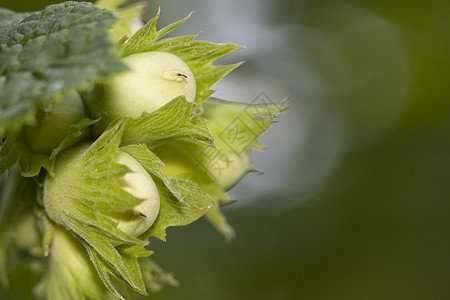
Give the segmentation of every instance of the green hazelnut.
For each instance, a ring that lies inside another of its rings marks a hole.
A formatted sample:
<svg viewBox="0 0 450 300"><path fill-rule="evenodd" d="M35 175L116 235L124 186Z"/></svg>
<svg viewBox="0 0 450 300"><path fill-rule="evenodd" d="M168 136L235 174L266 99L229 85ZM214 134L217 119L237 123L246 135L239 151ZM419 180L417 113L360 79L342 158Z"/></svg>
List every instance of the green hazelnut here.
<svg viewBox="0 0 450 300"><path fill-rule="evenodd" d="M159 212L160 203L159 194L155 184L152 178L146 170L133 158L128 154L119 150L115 156L116 162L125 166L130 170L127 173L118 179L118 183L121 188L136 198L142 201L131 210L102 212L117 222L117 228L130 235L137 237L151 227ZM45 209L49 218L61 225L65 225L66 214L70 214L71 203L77 196L78 191L73 189L72 186L77 186L76 181L80 179L80 163L82 156L90 146L90 143L84 143L63 152L57 157L54 173L54 176L47 175L44 184L44 195L43 200Z"/></svg>
<svg viewBox="0 0 450 300"><path fill-rule="evenodd" d="M120 150L116 155L116 161L121 164L127 167L130 171L120 178L119 179L119 184L122 188L133 196L143 201L139 205L135 206L131 212L123 212L112 214L110 213L118 223L117 227L126 233L133 236L138 236L146 231L155 221L159 213L160 203L159 193L153 180L146 170L132 157L128 154Z"/></svg>
<svg viewBox="0 0 450 300"><path fill-rule="evenodd" d="M81 98L76 92L72 92L65 95L58 101L39 111L37 120L35 124L26 126L23 129L23 134L25 142L31 151L35 153L46 154L51 153L53 149L57 147L66 136L71 125L79 122L85 115L85 109ZM72 141L72 146L88 137L88 131L87 131L76 139Z"/></svg>
<svg viewBox="0 0 450 300"><path fill-rule="evenodd" d="M135 54L126 57L122 60L129 69L125 72L113 76L105 85L103 97L103 108L107 113L124 115L134 117L140 116L144 112L151 112L156 110L175 98L183 95L187 101L192 102L195 100L196 90L196 82L193 74L185 62L176 55L166 52L159 52L155 51Z"/></svg>

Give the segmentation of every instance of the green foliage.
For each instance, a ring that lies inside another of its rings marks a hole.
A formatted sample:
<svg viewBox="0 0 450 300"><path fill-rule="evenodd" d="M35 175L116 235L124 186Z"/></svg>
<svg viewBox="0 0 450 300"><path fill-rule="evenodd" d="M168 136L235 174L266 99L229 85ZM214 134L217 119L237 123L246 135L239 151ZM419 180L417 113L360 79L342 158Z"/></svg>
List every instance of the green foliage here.
<svg viewBox="0 0 450 300"><path fill-rule="evenodd" d="M12 23L21 21L24 18L30 14L26 13L17 13L8 9L2 8L0 8L0 27L6 26L11 24Z"/></svg>
<svg viewBox="0 0 450 300"><path fill-rule="evenodd" d="M141 117L135 118L126 117L126 121L127 119L122 144L145 143L150 146L154 146L161 143L165 143L176 140L181 140L193 143L201 143L211 145L213 144L214 139L201 116L191 117L193 108L193 103L188 102L184 98L180 97L173 100L161 108L151 113L144 113Z"/></svg>
<svg viewBox="0 0 450 300"><path fill-rule="evenodd" d="M189 16L158 31L156 27L159 13L136 32L132 27L142 8L140 4L123 7L124 0L100 0L96 6L85 2L66 2L48 7L35 14L18 14L0 8L0 135L2 139L0 154L0 175L7 174L0 198L0 280L5 288L8 284L9 259L20 243L11 243L17 217L26 214L39 226L30 241L41 240L28 250L33 261L37 262L42 279L33 292L35 296L50 299L131 299L138 293L144 295L167 284L177 285L172 276L146 258L152 254L148 238L155 237L165 241L167 227L187 225L204 216L228 239L234 236L233 230L220 210L220 206L232 202L225 192L250 171L250 148L262 148L256 139L271 123L284 104L250 105L231 103L210 98L212 85L240 64L216 65L214 61L241 47L230 43L219 44L195 40L195 35L162 39L166 34L187 20ZM196 95L194 103L178 96L156 110L139 116L115 115L104 117L100 99L102 88L111 76L126 69L121 61L122 57L149 51L171 52L185 62L195 77ZM79 92L92 117L68 121L68 133L48 155L32 152L26 140L23 127L36 123L38 111L50 111L49 106L66 94L75 91ZM145 201L127 192L122 185L124 176L133 170L117 161L117 153L128 153L145 171L146 178L155 182L160 204L157 219L135 235L120 229L114 215L138 214L134 209ZM241 134L237 144L235 131ZM87 139L80 144L81 135Z"/></svg>
<svg viewBox="0 0 450 300"><path fill-rule="evenodd" d="M31 15L18 22L19 16L15 15L9 16L8 20L15 20L8 26L4 26L0 31L0 134L13 130L19 130L23 124L29 124L35 117L37 109L45 106L54 100L55 96L68 90L80 87L90 80L101 78L123 69L122 65L117 57L113 53L106 29L116 20L111 14L89 3L83 2L65 2L61 4L49 6L41 12Z"/></svg>

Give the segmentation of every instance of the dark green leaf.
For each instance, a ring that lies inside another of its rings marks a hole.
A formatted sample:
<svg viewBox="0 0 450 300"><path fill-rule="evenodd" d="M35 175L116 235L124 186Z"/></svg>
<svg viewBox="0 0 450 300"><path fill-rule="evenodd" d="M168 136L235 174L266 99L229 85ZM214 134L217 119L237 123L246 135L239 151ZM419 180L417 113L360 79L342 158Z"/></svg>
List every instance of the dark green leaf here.
<svg viewBox="0 0 450 300"><path fill-rule="evenodd" d="M18 13L8 9L2 8L0 8L0 27L2 27L10 24L16 22L20 21L27 16L31 14L29 13Z"/></svg>
<svg viewBox="0 0 450 300"><path fill-rule="evenodd" d="M125 117L126 123L122 139L122 144L126 145L138 143L145 143L150 146L154 146L161 143L176 140L181 140L193 143L213 144L213 138L207 126L200 116L191 119L193 103L188 102L182 97L178 97L168 103L159 109L151 113L145 113L141 116L136 118Z"/></svg>
<svg viewBox="0 0 450 300"><path fill-rule="evenodd" d="M20 22L14 22L0 29L0 134L8 130L15 130L34 119L37 109L43 107L51 102L56 95L68 90L79 87L89 80L98 79L123 69L121 62L112 52L112 45L108 40L107 28L114 22L115 18L109 13L87 2L65 2L61 4L48 6L41 12L30 15Z"/></svg>

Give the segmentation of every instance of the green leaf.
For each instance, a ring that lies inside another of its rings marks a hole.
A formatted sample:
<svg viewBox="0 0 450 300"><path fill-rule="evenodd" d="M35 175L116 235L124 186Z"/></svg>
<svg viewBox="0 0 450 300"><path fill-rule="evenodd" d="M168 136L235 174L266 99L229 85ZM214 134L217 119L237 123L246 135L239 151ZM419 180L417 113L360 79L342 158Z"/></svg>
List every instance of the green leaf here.
<svg viewBox="0 0 450 300"><path fill-rule="evenodd" d="M151 292L156 292L160 291L163 287L167 285L176 286L178 285L178 281L176 281L172 275L166 272L153 262L149 259L143 259L141 262L141 268L143 275L144 281L148 290Z"/></svg>
<svg viewBox="0 0 450 300"><path fill-rule="evenodd" d="M160 211L157 218L152 226L146 234L149 236L154 236L166 242L166 228L174 226L183 226L191 223L205 214L212 204L212 200L208 196L203 193L196 183L182 178L178 179L175 179L174 183L178 188L184 202L179 201L166 186L162 181L154 180L160 192Z"/></svg>
<svg viewBox="0 0 450 300"><path fill-rule="evenodd" d="M117 210L130 209L141 202L123 190L117 182L118 178L124 175L128 170L125 166L118 164L115 160L115 155L119 148L124 126L122 122L119 121L112 124L83 154L80 162L79 171L80 173L78 181L81 187L85 186L89 194L83 198L87 205L92 206L96 210Z"/></svg>
<svg viewBox="0 0 450 300"><path fill-rule="evenodd" d="M89 80L99 79L124 69L123 65L113 53L106 29L114 22L115 18L109 13L87 2L64 2L64 3L48 6L41 12L30 15L20 22L14 22L0 30L0 135L6 131L19 129L22 125L30 123L35 117L36 111L52 102L56 96L70 89L80 87Z"/></svg>
<svg viewBox="0 0 450 300"><path fill-rule="evenodd" d="M125 42L119 45L120 47L122 56L127 56L133 54L144 52L153 51L151 50L147 50L146 48L153 44L159 39L183 23L189 18L191 14L184 18L167 26L162 29L158 31L156 27L157 21L160 15L160 11L158 11L157 15L154 17L144 26Z"/></svg>
<svg viewBox="0 0 450 300"><path fill-rule="evenodd" d="M220 206L221 205L217 204L212 207L212 208L208 210L206 216L208 220L218 231L222 233L226 240L228 241L234 238L235 236L235 232L233 228L228 222L223 214L220 210Z"/></svg>
<svg viewBox="0 0 450 300"><path fill-rule="evenodd" d="M24 18L29 15L31 14L29 13L18 13L8 9L2 8L0 8L0 27L6 26L12 23L21 21Z"/></svg>
<svg viewBox="0 0 450 300"><path fill-rule="evenodd" d="M108 264L102 260L97 251L96 251L85 242L85 246L88 252L91 261L96 269L99 276L103 283L107 288L109 292L113 294L116 297L123 300L124 299L122 295L114 283L112 279L114 276L114 272L112 268Z"/></svg>
<svg viewBox="0 0 450 300"><path fill-rule="evenodd" d="M77 235L81 237L86 244L93 249L102 261L106 264L112 266L109 272L116 277L124 280L135 290L142 294L146 294L145 286L142 277L138 264L137 257L135 256L130 257L127 255L123 255L119 250L114 247L114 243L112 241L104 232L100 232L83 224L75 219L71 219L69 226ZM144 252L146 257L152 253L143 250L136 254L143 256L142 255ZM110 279L105 281L105 278L101 278L104 283L108 286L107 283L111 281Z"/></svg>
<svg viewBox="0 0 450 300"><path fill-rule="evenodd" d="M241 46L230 43L223 43L217 44L205 41L191 41L187 47L175 44L169 49L166 51L172 53L183 59L190 68L195 78L197 83L196 102L199 103L211 96L213 93L210 89L214 84L237 67L241 65L241 63L226 65L213 65L214 62L225 55L241 48ZM161 51L163 50L155 48L151 51Z"/></svg>
<svg viewBox="0 0 450 300"><path fill-rule="evenodd" d="M174 279L172 275L166 272L147 257L144 257L139 260L139 265L145 285L147 291L152 292L159 292L165 285L177 286L179 282ZM109 288L110 292L120 299L135 299L135 292L128 287L118 284L117 277L115 277L113 269L101 259L93 249L88 246L87 247L90 258L97 270L101 278L104 279L105 283ZM137 251L141 251L138 248Z"/></svg>
<svg viewBox="0 0 450 300"><path fill-rule="evenodd" d="M58 154L63 151L73 146L78 141L80 136L84 135L90 126L98 122L98 120L92 120L87 118L83 118L76 124L72 124L69 128L67 134L57 147L53 150L50 156L51 160L55 159ZM52 173L52 170L46 170L51 173Z"/></svg>
<svg viewBox="0 0 450 300"><path fill-rule="evenodd" d="M264 149L258 142L257 138L270 126L277 115L282 112L286 102L259 104L250 104L230 102L212 98L203 103L204 112L203 115L215 139L216 146L226 152L234 152L239 154L251 147L259 149Z"/></svg>
<svg viewBox="0 0 450 300"><path fill-rule="evenodd" d="M158 31L156 25L159 17L159 13L153 18L143 27L128 39L121 41L118 45L121 55L126 56L138 53L152 51L160 51L173 53L182 59L189 67L194 75L197 84L196 97L196 103L200 103L212 94L210 90L212 85L235 68L241 63L221 66L213 65L215 61L229 53L241 48L242 47L231 43L216 44L204 41L192 41L195 37L195 35L164 39L161 38L187 20L190 16L169 25Z"/></svg>
<svg viewBox="0 0 450 300"><path fill-rule="evenodd" d="M137 143L145 143L150 146L155 146L161 143L176 140L181 140L193 143L213 144L213 138L208 128L202 118L198 116L191 118L193 103L188 102L182 96L174 99L159 109L151 113L145 113L136 118L125 117L126 123L122 139L122 144L127 145Z"/></svg>
<svg viewBox="0 0 450 300"><path fill-rule="evenodd" d="M200 188L203 194L208 196L211 200L211 208L207 211L206 216L208 219L228 240L234 237L234 232L232 228L227 222L225 216L220 212L219 208L220 204L225 204L231 202L223 189L219 185L217 180L209 169L214 165L214 161L217 157L215 154L217 150L215 148L203 146L184 143L175 142L162 145L155 149L157 155L161 158L165 165L162 171L165 176L169 177L183 178L195 182Z"/></svg>

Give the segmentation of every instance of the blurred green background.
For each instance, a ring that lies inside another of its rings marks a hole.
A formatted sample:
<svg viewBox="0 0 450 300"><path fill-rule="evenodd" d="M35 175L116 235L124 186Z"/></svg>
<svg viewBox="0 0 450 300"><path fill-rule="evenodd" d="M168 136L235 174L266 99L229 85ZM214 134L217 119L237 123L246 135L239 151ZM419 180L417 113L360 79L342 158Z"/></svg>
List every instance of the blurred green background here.
<svg viewBox="0 0 450 300"><path fill-rule="evenodd" d="M162 9L161 26L177 20L192 11L197 11L175 34L202 32L198 38L216 42L229 41L248 46L222 61L246 60L246 63L215 86L217 96L229 100L252 102L262 91L275 102L290 96L289 108L261 139L268 150L254 153L254 167L266 174L250 174L230 193L240 201L224 209L238 235L230 244L203 220L183 228L168 229L168 243L152 241L155 251L154 260L180 281L180 286L153 295L152 299L450 299L450 1L441 0L418 1L322 0L233 0L229 1L209 0L153 0L148 3L147 18L155 14L159 5ZM22 11L38 10L55 1L16 1L2 0L0 6Z"/></svg>

